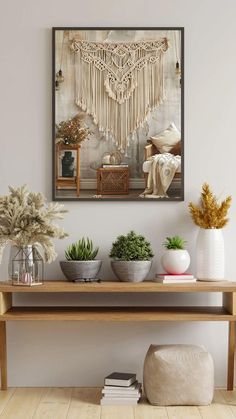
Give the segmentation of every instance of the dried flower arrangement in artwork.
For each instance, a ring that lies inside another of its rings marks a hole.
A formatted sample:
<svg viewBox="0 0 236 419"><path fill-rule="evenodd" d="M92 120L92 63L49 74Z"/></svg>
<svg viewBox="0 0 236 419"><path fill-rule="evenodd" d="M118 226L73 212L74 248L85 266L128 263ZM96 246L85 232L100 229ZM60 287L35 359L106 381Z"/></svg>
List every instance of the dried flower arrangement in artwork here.
<svg viewBox="0 0 236 419"><path fill-rule="evenodd" d="M227 217L228 211L231 205L232 197L228 196L226 199L221 202L218 202L217 197L213 193L207 183L202 184L202 189L200 201L200 205L196 205L191 202L189 204L189 208L191 216L195 224L200 227L206 229L218 229L223 228L227 224L229 219Z"/></svg>
<svg viewBox="0 0 236 419"><path fill-rule="evenodd" d="M40 193L29 192L25 185L18 188L9 187L10 194L5 196L0 196L0 258L5 247L9 243L12 245L19 246L34 245L39 246L43 249L46 262L51 262L56 258L56 254L52 240L53 238L63 239L69 235L64 230L52 222L56 219L62 219L66 210L63 209L63 205L56 203L46 203L45 197Z"/></svg>
<svg viewBox="0 0 236 419"><path fill-rule="evenodd" d="M89 139L89 134L90 136L91 132L84 122L83 119L85 118L79 114L74 117L66 121L61 121L58 126L56 143L60 143L72 145L78 145L86 139Z"/></svg>

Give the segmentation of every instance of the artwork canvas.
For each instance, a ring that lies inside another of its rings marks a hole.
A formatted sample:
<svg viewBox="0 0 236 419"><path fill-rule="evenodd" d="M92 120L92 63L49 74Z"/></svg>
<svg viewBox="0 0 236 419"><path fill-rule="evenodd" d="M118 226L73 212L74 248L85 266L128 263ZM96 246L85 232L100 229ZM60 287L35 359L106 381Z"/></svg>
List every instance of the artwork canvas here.
<svg viewBox="0 0 236 419"><path fill-rule="evenodd" d="M161 201L179 201L184 200L184 28L66 28L53 28L53 89L53 200L121 200L146 202Z"/></svg>

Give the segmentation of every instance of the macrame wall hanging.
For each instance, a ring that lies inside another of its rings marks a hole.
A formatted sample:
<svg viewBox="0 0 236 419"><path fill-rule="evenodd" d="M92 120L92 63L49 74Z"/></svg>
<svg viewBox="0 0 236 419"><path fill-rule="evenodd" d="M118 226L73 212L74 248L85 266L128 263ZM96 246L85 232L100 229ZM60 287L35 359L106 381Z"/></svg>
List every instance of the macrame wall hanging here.
<svg viewBox="0 0 236 419"><path fill-rule="evenodd" d="M75 52L76 86L76 104L93 117L94 123L98 125L99 130L104 133L107 139L112 138L116 143L118 150L125 152L130 140L138 127L142 126L146 119L148 114L164 100L164 80L163 57L168 48L167 37L157 40L119 43L107 42L71 41L71 49Z"/></svg>

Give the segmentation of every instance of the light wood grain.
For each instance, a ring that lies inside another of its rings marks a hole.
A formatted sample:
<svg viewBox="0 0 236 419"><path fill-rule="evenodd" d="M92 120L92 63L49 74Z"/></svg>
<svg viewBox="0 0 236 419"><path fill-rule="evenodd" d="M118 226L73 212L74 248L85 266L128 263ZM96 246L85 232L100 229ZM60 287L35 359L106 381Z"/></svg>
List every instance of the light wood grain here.
<svg viewBox="0 0 236 419"><path fill-rule="evenodd" d="M42 397L46 390L42 388L19 388L15 390L13 395L10 399L0 416L1 419L32 419L32 418L36 411Z"/></svg>
<svg viewBox="0 0 236 419"><path fill-rule="evenodd" d="M228 361L228 389L233 388L234 374L234 370L233 366L234 360L234 323L236 319L236 314L230 314L234 313L235 301L232 293L236 294L236 283L232 283L225 281L214 283L199 282L192 284L160 284L149 281L138 283L113 282L105 281L101 283L86 283L81 284L64 281L46 281L44 285L32 287L17 287L7 283L0 284L0 326L1 341L0 350L2 389L7 389L6 335L5 321L23 320L28 321L40 320L51 321L115 321L119 322L130 321L172 321L230 321ZM16 292L27 293L36 293L43 292L54 293L71 292L94 293L106 293L115 292L124 293L183 292L219 292L227 294L223 299L225 306L219 307L141 307L25 307L11 307L11 302L12 294Z"/></svg>
<svg viewBox="0 0 236 419"><path fill-rule="evenodd" d="M168 419L201 419L201 416L199 411L197 407L195 406L172 406L166 408L168 416Z"/></svg>
<svg viewBox="0 0 236 419"><path fill-rule="evenodd" d="M233 322L229 322L228 341L228 355L227 374L227 389L229 390L233 390L234 384L234 363L235 343L235 323Z"/></svg>
<svg viewBox="0 0 236 419"><path fill-rule="evenodd" d="M45 281L44 285L32 286L24 286L20 287L11 285L10 283L2 282L0 284L0 292L21 293L55 292L69 292L88 293L92 292L101 293L113 293L141 293L145 292L149 293L158 292L226 292L236 292L236 282L223 281L221 282L200 282L184 284L161 284L151 281L144 281L140 283L136 283L115 281L103 281L100 283L75 283L67 281L58 281Z"/></svg>
<svg viewBox="0 0 236 419"><path fill-rule="evenodd" d="M79 407L73 406L71 406L69 408L68 413L66 417L66 419L100 419L101 417L101 408L102 407L93 405L87 404L85 404Z"/></svg>
<svg viewBox="0 0 236 419"><path fill-rule="evenodd" d="M6 292L8 293L2 292L0 292L0 315L4 314L12 305L12 293Z"/></svg>
<svg viewBox="0 0 236 419"><path fill-rule="evenodd" d="M90 404L91 405L100 405L100 400L102 395L101 388L89 388L83 387L85 388L75 388L72 390L71 401L71 406L78 406Z"/></svg>
<svg viewBox="0 0 236 419"><path fill-rule="evenodd" d="M47 389L39 388L18 388L17 390L11 389L6 392L0 392L0 418L9 419L81 419L186 419L234 419L236 416L236 391L215 390L213 403L209 406L180 406L166 407L152 406L144 399L136 406L100 406L101 389L95 388L76 388L72 389L64 388L51 388Z"/></svg>
<svg viewBox="0 0 236 419"><path fill-rule="evenodd" d="M234 418L236 418L236 390L232 391L220 390L221 396L223 399L225 401L220 403L223 404L223 403L229 407L232 413Z"/></svg>
<svg viewBox="0 0 236 419"><path fill-rule="evenodd" d="M7 357L6 338L6 322L4 321L0 321L0 358L1 378L1 390L7 390Z"/></svg>
<svg viewBox="0 0 236 419"><path fill-rule="evenodd" d="M64 403L68 404L70 402L72 394L73 389L71 388L64 388L59 387L55 388L49 388L44 395L41 401L43 403Z"/></svg>
<svg viewBox="0 0 236 419"><path fill-rule="evenodd" d="M9 401L10 399L13 395L15 391L15 388L11 388L5 391L0 391L0 415L4 409Z"/></svg>
<svg viewBox="0 0 236 419"><path fill-rule="evenodd" d="M215 390L213 402L210 406L199 406L199 408L198 408L202 418L205 419L234 419L234 416L229 406L226 404L224 399L220 391L221 390Z"/></svg>
<svg viewBox="0 0 236 419"><path fill-rule="evenodd" d="M132 406L101 406L101 419L134 419L134 407Z"/></svg>
<svg viewBox="0 0 236 419"><path fill-rule="evenodd" d="M71 401L67 415L67 419L82 419L86 418L93 419L100 419L101 415L100 399L101 397L101 389L91 388L84 388L82 389L74 389L72 393Z"/></svg>
<svg viewBox="0 0 236 419"><path fill-rule="evenodd" d="M228 292L224 292L223 295L223 305L230 313L235 315L236 313L236 293L234 292L232 293Z"/></svg>
<svg viewBox="0 0 236 419"><path fill-rule="evenodd" d="M23 320L68 321L123 321L121 322L130 321L215 321L231 321L236 319L236 316L232 316L221 307L204 307L200 306L194 307L45 307L38 307L13 307L0 318L8 321L17 320L21 321Z"/></svg>
<svg viewBox="0 0 236 419"><path fill-rule="evenodd" d="M49 388L46 392L41 399L39 404L33 417L33 419L41 419L45 418L50 419L62 419L66 418L68 411L70 403L72 392L72 388Z"/></svg>
<svg viewBox="0 0 236 419"><path fill-rule="evenodd" d="M40 403L33 417L33 419L65 419L67 416L69 405L70 404L60 403L55 402L53 403Z"/></svg>
<svg viewBox="0 0 236 419"><path fill-rule="evenodd" d="M216 393L220 393L221 397L221 398L220 402L226 404L230 406L236 406L236 390L231 391L223 390L225 389L221 389L217 391L214 392ZM214 401L216 401L217 399L216 400L214 396ZM219 399L217 400L219 401ZM218 396L219 398L219 395Z"/></svg>
<svg viewBox="0 0 236 419"><path fill-rule="evenodd" d="M134 406L134 415L135 419L168 419L168 416L167 411L165 407L158 406L154 406L150 405L146 399L142 398L140 402L139 402L137 406Z"/></svg>

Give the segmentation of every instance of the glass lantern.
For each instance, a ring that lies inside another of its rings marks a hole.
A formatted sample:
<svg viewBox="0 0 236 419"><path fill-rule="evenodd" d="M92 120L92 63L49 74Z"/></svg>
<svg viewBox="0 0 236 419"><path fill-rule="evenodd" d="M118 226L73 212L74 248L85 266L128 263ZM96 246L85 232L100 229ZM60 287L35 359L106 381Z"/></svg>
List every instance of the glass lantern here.
<svg viewBox="0 0 236 419"><path fill-rule="evenodd" d="M44 280L44 262L42 257L36 247L31 245L16 248L16 250L11 263L11 273L12 285L25 286L42 285Z"/></svg>

